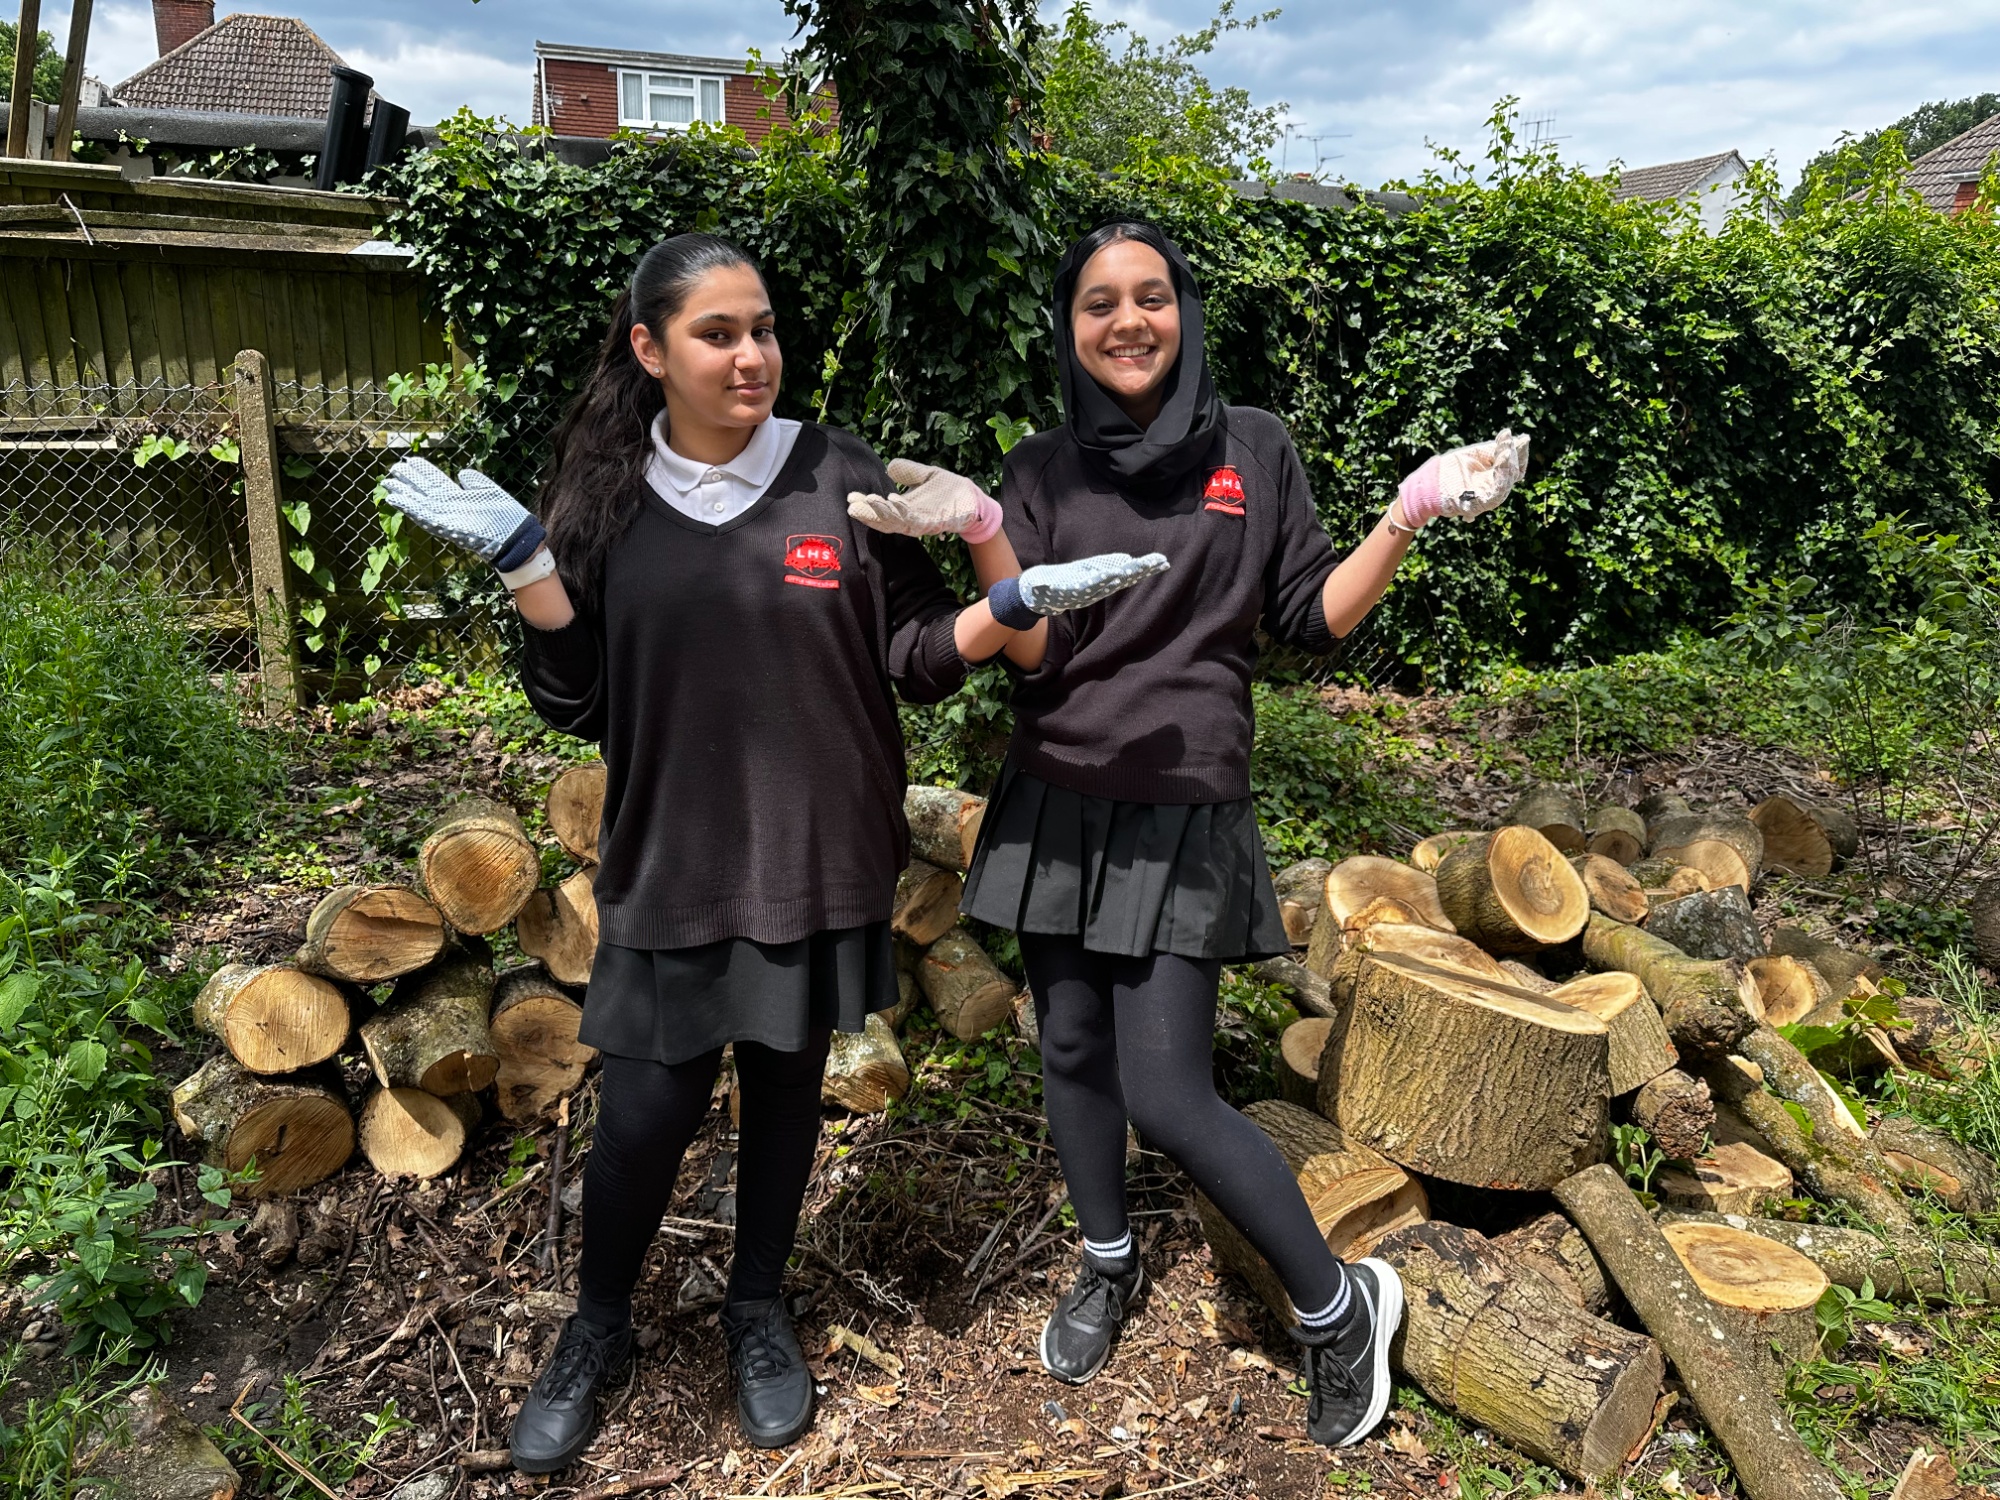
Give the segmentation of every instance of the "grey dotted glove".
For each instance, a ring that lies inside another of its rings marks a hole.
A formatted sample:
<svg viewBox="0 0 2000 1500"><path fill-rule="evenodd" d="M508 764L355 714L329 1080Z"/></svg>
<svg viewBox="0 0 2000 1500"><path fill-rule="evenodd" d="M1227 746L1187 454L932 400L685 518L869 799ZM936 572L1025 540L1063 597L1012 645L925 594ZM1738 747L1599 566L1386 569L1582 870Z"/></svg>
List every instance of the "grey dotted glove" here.
<svg viewBox="0 0 2000 1500"><path fill-rule="evenodd" d="M889 461L886 471L902 492L885 496L857 491L848 493L848 514L873 530L915 537L956 533L973 543L989 540L1001 528L1001 508L971 480L946 469L900 458Z"/></svg>
<svg viewBox="0 0 2000 1500"><path fill-rule="evenodd" d="M1139 582L1170 570L1169 559L1156 551L1136 558L1123 552L1103 554L1066 563L1041 565L1025 570L1018 578L1004 579L989 592L989 604L996 621L1014 630L1029 630L1040 618L1061 612L1088 607Z"/></svg>
<svg viewBox="0 0 2000 1500"><path fill-rule="evenodd" d="M385 499L431 535L465 549L504 572L523 566L546 541L546 533L538 519L498 484L474 470L461 470L457 483L424 458L410 457L397 461L384 483Z"/></svg>

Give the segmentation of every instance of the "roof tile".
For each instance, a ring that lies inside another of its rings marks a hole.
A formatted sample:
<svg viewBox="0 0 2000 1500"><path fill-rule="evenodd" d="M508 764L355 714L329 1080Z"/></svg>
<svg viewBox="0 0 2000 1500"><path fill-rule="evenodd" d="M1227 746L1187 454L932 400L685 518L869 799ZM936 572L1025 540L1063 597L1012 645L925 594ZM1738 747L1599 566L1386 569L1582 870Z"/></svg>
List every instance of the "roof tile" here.
<svg viewBox="0 0 2000 1500"><path fill-rule="evenodd" d="M112 88L112 95L123 105L297 117L324 117L331 97L330 68L341 63L340 57L302 21L295 18L240 13L228 15Z"/></svg>
<svg viewBox="0 0 2000 1500"><path fill-rule="evenodd" d="M1944 212L1952 212L1959 182L1981 173L2000 147L2000 114L1996 114L1964 133L1920 156L1911 165L1906 179L1909 186L1917 190L1929 205Z"/></svg>
<svg viewBox="0 0 2000 1500"><path fill-rule="evenodd" d="M1732 150L1700 158L1660 165L1622 170L1613 197L1620 201L1637 198L1653 201L1667 201L1680 198L1694 189L1724 163L1738 154Z"/></svg>

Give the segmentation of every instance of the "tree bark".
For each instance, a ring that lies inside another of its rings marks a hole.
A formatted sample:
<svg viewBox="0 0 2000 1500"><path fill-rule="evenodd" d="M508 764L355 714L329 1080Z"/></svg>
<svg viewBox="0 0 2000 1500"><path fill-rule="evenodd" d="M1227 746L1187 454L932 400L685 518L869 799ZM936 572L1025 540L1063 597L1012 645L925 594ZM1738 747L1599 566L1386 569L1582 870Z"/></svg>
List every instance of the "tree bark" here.
<svg viewBox="0 0 2000 1500"><path fill-rule="evenodd" d="M1518 1260L1556 1283L1568 1299L1593 1316L1604 1317L1610 1312L1612 1301L1608 1279L1584 1237L1565 1216L1550 1211L1514 1230L1494 1238L1492 1243Z"/></svg>
<svg viewBox="0 0 2000 1500"><path fill-rule="evenodd" d="M486 798L470 798L445 814L432 826L419 851L418 862L424 889L452 927L460 933L487 935L512 922L536 889L540 874L540 856L516 813Z"/></svg>
<svg viewBox="0 0 2000 1500"><path fill-rule="evenodd" d="M1766 956L1766 947L1743 886L1723 885L1710 892L1692 894L1650 907L1645 923L1648 933L1677 947L1691 958L1715 961L1730 960L1748 961Z"/></svg>
<svg viewBox="0 0 2000 1500"><path fill-rule="evenodd" d="M233 1500L240 1486L238 1473L198 1425L182 1414L163 1384L141 1384L92 1436L89 1450L79 1455L76 1495L82 1500Z"/></svg>
<svg viewBox="0 0 2000 1500"><path fill-rule="evenodd" d="M1749 1500L1845 1500L1845 1492L1799 1439L1783 1408L1771 1393L1761 1368L1741 1350L1733 1328L1714 1315L1709 1302L1615 1168L1597 1164L1556 1187L1558 1200L1586 1237L1622 1294L1671 1359L1705 1424L1721 1444Z"/></svg>
<svg viewBox="0 0 2000 1500"><path fill-rule="evenodd" d="M251 1198L281 1195L326 1179L349 1159L356 1143L354 1125L337 1072L329 1065L277 1079L255 1075L226 1054L218 1054L173 1089L172 1100L176 1122L184 1135L200 1146L205 1160L234 1173L255 1159L259 1181L244 1190Z"/></svg>
<svg viewBox="0 0 2000 1500"><path fill-rule="evenodd" d="M1274 877L1274 885L1279 901L1281 915L1288 939L1296 947L1308 944L1322 900L1325 880L1333 867L1329 860L1312 858L1287 866Z"/></svg>
<svg viewBox="0 0 2000 1500"><path fill-rule="evenodd" d="M1524 990L1394 954L1375 954L1363 964L1346 1018L1322 1064L1321 1095L1335 1091L1339 1123L1350 1138L1371 1146L1407 1168L1471 1185L1501 1188L1548 1188L1608 1149L1608 1030L1594 1015Z"/></svg>
<svg viewBox="0 0 2000 1500"><path fill-rule="evenodd" d="M1783 1395L1788 1367L1818 1357L1819 1339L1815 1308L1830 1282L1813 1261L1783 1245L1725 1225L1683 1223L1662 1226L1661 1233L1718 1315L1736 1330L1740 1348L1748 1363L1763 1370L1767 1388L1775 1395Z"/></svg>
<svg viewBox="0 0 2000 1500"><path fill-rule="evenodd" d="M1557 982L1549 979L1538 970L1518 959L1505 959L1498 962L1505 981L1539 994L1551 994L1561 987Z"/></svg>
<svg viewBox="0 0 2000 1500"><path fill-rule="evenodd" d="M547 795L545 809L548 828L561 847L574 858L588 865L597 864L607 772L603 761L596 760L568 767L555 779Z"/></svg>
<svg viewBox="0 0 2000 1500"><path fill-rule="evenodd" d="M554 888L532 892L515 922L516 939L524 954L541 961L553 979L565 985L580 986L587 984L592 973L599 938L598 917L594 896L594 867L578 871Z"/></svg>
<svg viewBox="0 0 2000 1500"><path fill-rule="evenodd" d="M1446 855L1462 844L1485 839L1489 834L1479 830L1454 830L1427 837L1414 846L1409 857L1409 863L1418 870L1433 874Z"/></svg>
<svg viewBox="0 0 2000 1500"><path fill-rule="evenodd" d="M1259 981L1280 986L1290 993L1294 1007L1303 1015L1331 1017L1338 1011L1327 979L1292 958L1276 957L1258 962L1251 972Z"/></svg>
<svg viewBox="0 0 2000 1500"><path fill-rule="evenodd" d="M1602 805L1589 810L1586 817L1586 852L1611 859L1619 865L1629 867L1641 857L1645 847L1645 822L1638 814L1622 806Z"/></svg>
<svg viewBox="0 0 2000 1500"><path fill-rule="evenodd" d="M959 903L963 890L963 879L958 873L940 868L922 860L913 860L898 878L891 914L891 930L894 935L922 947L928 947L957 924Z"/></svg>
<svg viewBox="0 0 2000 1500"><path fill-rule="evenodd" d="M1803 959L1786 955L1770 955L1749 960L1746 967L1757 988L1766 1023L1773 1026L1792 1025L1832 998L1831 987L1817 969Z"/></svg>
<svg viewBox="0 0 2000 1500"><path fill-rule="evenodd" d="M881 1013L869 1014L862 1033L834 1033L822 1084L822 1100L862 1114L882 1113L892 1101L903 1098L912 1079L895 1034Z"/></svg>
<svg viewBox="0 0 2000 1500"><path fill-rule="evenodd" d="M366 985L400 977L434 962L448 939L439 910L422 894L402 887L347 885L328 892L317 904L306 922L305 941L294 960L300 968L320 976Z"/></svg>
<svg viewBox="0 0 2000 1500"><path fill-rule="evenodd" d="M1542 784L1533 788L1515 800L1500 820L1503 826L1525 826L1535 830L1565 855L1583 853L1586 846L1585 829L1586 821L1583 803L1564 788Z"/></svg>
<svg viewBox="0 0 2000 1500"><path fill-rule="evenodd" d="M1750 1144L1716 1144L1710 1152L1688 1160L1685 1167L1666 1167L1653 1179L1660 1202L1682 1209L1728 1213L1754 1213L1769 1201L1792 1197L1794 1177L1787 1168Z"/></svg>
<svg viewBox="0 0 2000 1500"><path fill-rule="evenodd" d="M2000 1302L2000 1252L1971 1242L1939 1241L1917 1231L1863 1230L1734 1215L1669 1211L1660 1214L1661 1224L1694 1222L1724 1224L1791 1247L1814 1262L1832 1282L1857 1292L1871 1284L1877 1296L1893 1302Z"/></svg>
<svg viewBox="0 0 2000 1500"><path fill-rule="evenodd" d="M362 1046L378 1083L384 1088L417 1087L442 1097L484 1089L494 1081L500 1063L489 1030L496 979L491 966L480 957L460 949L429 970L399 984L391 1002L361 1027Z"/></svg>
<svg viewBox="0 0 2000 1500"><path fill-rule="evenodd" d="M1692 811L1689 803L1679 795L1670 791L1662 790L1651 793L1636 804L1633 810L1637 816L1644 820L1648 830L1648 842L1651 842L1653 825L1671 817L1687 815Z"/></svg>
<svg viewBox="0 0 2000 1500"><path fill-rule="evenodd" d="M1741 965L1697 960L1648 932L1593 914L1584 930L1582 949L1586 961L1594 970L1630 973L1638 977L1660 1010L1671 1039L1684 1058L1703 1063L1727 1055L1758 1023L1756 990Z"/></svg>
<svg viewBox="0 0 2000 1500"><path fill-rule="evenodd" d="M1314 1017L1299 1020L1284 1029L1274 1066L1280 1098L1300 1108L1317 1111L1320 1061L1334 1023L1331 1019Z"/></svg>
<svg viewBox="0 0 2000 1500"><path fill-rule="evenodd" d="M1933 997L1905 995L1896 1001L1898 1015L1906 1024L1891 1031L1890 1039L1899 1056L1911 1067L1936 1077L1950 1077L1950 1071L1945 1065L1947 1052L1954 1038L1961 1034L1952 1007Z"/></svg>
<svg viewBox="0 0 2000 1500"><path fill-rule="evenodd" d="M193 1003L193 1019L199 1028L219 1038L235 1058L253 1073L265 1074L284 1073L310 1067L333 1056L349 1036L351 1021L347 998L335 984L287 964L260 966L230 963L217 971L204 986Z"/></svg>
<svg viewBox="0 0 2000 1500"><path fill-rule="evenodd" d="M1716 1112L1707 1083L1676 1069L1669 1069L1632 1094L1627 1110L1629 1122L1645 1130L1656 1146L1671 1160L1689 1160L1702 1155L1716 1123Z"/></svg>
<svg viewBox="0 0 2000 1500"><path fill-rule="evenodd" d="M1532 953L1574 938L1589 918L1589 898L1581 879L1549 841L1532 829L1516 826L1502 829L1482 843L1465 844L1448 855L1437 871L1437 893L1444 912L1458 932L1494 954Z"/></svg>
<svg viewBox="0 0 2000 1500"><path fill-rule="evenodd" d="M910 829L912 856L938 867L963 873L969 869L986 803L984 798L952 789L912 784L906 791L905 812Z"/></svg>
<svg viewBox="0 0 2000 1500"><path fill-rule="evenodd" d="M1590 1013L1605 1024L1608 1034L1608 1068L1611 1093L1615 1096L1631 1093L1674 1067L1679 1058L1660 1015L1635 975L1614 972L1584 976L1550 990L1549 998Z"/></svg>
<svg viewBox="0 0 2000 1500"><path fill-rule="evenodd" d="M386 1177L428 1180L450 1169L462 1156L482 1116L479 1101L471 1092L441 1097L419 1088L398 1087L373 1089L363 1106L359 1124L360 1148L372 1165Z"/></svg>
<svg viewBox="0 0 2000 1500"><path fill-rule="evenodd" d="M1830 986L1834 998L1843 998L1852 992L1856 979L1863 978L1876 981L1886 977L1886 968L1873 958L1843 949L1838 945L1810 935L1798 927L1781 925L1771 932L1768 948L1772 954L1799 958L1817 969Z"/></svg>
<svg viewBox="0 0 2000 1500"><path fill-rule="evenodd" d="M577 1088L597 1050L576 1040L583 1010L538 964L500 975L495 987L489 1034L498 1063L494 1081L496 1103L503 1117L515 1125L526 1125L551 1113L559 1101Z"/></svg>
<svg viewBox="0 0 2000 1500"><path fill-rule="evenodd" d="M1644 889L1623 865L1603 855L1589 853L1571 857L1570 863L1583 882L1591 909L1619 922L1636 923L1647 918L1650 903Z"/></svg>
<svg viewBox="0 0 2000 1500"><path fill-rule="evenodd" d="M1906 1116L1884 1115L1871 1133L1871 1140L1891 1167L1902 1173L1905 1183L1930 1190L1953 1211L1970 1214L1988 1214L1996 1209L1995 1164L1978 1151L1924 1127Z"/></svg>
<svg viewBox="0 0 2000 1500"><path fill-rule="evenodd" d="M1008 1019L1018 988L1000 972L974 936L963 926L955 928L928 948L918 974L920 986L943 1027L960 1040L971 1041Z"/></svg>
<svg viewBox="0 0 2000 1500"><path fill-rule="evenodd" d="M1741 884L1746 894L1754 888L1763 862L1763 838L1760 830L1748 818L1717 814L1697 815L1691 814L1650 824L1652 854L1677 860L1702 871L1715 889L1732 884Z"/></svg>

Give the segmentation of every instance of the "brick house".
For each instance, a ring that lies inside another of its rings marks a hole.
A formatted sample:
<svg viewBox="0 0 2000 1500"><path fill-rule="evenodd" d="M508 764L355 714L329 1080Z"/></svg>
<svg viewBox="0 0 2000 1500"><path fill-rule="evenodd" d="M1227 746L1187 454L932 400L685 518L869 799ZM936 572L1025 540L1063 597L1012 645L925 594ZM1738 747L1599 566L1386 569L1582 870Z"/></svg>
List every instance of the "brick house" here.
<svg viewBox="0 0 2000 1500"><path fill-rule="evenodd" d="M551 128L556 135L608 138L621 128L659 132L683 129L695 121L736 126L754 146L789 118L782 101L769 100L743 60L656 52L577 46L536 41L532 123Z"/></svg>
<svg viewBox="0 0 2000 1500"><path fill-rule="evenodd" d="M1915 159L1910 165L1906 181L1932 207L1942 212L1958 212L1972 206L1983 171L2000 151L2000 115L1995 115Z"/></svg>

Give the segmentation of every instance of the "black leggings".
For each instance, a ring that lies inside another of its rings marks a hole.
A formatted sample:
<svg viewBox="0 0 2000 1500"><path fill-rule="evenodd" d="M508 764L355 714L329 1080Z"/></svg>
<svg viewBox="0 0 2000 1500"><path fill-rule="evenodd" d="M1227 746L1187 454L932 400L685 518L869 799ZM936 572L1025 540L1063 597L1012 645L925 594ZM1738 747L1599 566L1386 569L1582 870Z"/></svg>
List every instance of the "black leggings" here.
<svg viewBox="0 0 2000 1500"><path fill-rule="evenodd" d="M1134 958L1088 951L1079 937L1024 933L1018 935L1040 1026L1045 1108L1079 1223L1087 1239L1114 1242L1127 1233L1124 1168L1127 1120L1179 1165L1274 1267L1298 1310L1324 1309L1342 1294L1345 1270L1325 1245L1293 1175L1269 1137L1217 1095L1213 1074L1213 1042L1221 964L1160 953Z"/></svg>
<svg viewBox="0 0 2000 1500"><path fill-rule="evenodd" d="M719 1048L679 1064L605 1055L597 1125L585 1166L582 1216L584 1244L579 1273L578 1313L601 1326L625 1323L647 1251L669 1203L683 1157L708 1110L722 1055ZM831 1031L815 1029L803 1051L785 1053L748 1040L733 1045L741 1095L735 1247L727 1294L732 1303L776 1297L792 1245L821 1127L820 1091Z"/></svg>

